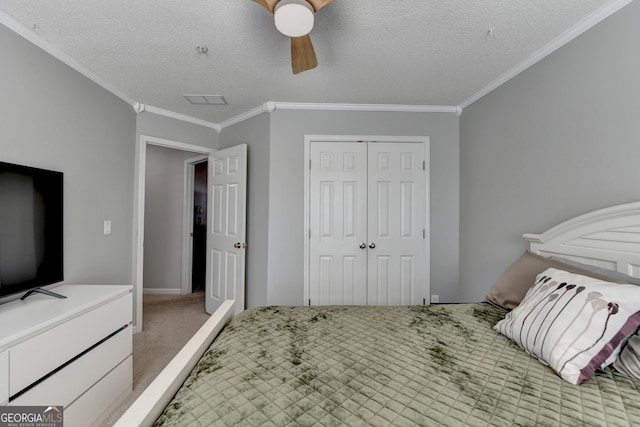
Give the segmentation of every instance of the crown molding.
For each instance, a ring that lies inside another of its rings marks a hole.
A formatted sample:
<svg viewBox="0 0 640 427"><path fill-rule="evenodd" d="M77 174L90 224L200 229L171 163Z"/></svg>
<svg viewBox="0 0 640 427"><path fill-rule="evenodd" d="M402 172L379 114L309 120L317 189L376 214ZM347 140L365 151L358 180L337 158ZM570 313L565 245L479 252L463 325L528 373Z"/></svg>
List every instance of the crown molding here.
<svg viewBox="0 0 640 427"><path fill-rule="evenodd" d="M198 125L216 130L219 133L222 129L220 125L215 123L178 113L172 111L166 110L160 108L138 103L133 106L136 113L147 112L170 118L182 121L189 123Z"/></svg>
<svg viewBox="0 0 640 427"><path fill-rule="evenodd" d="M275 109L286 110L305 110L328 111L350 111L373 112L408 112L431 113L458 113L458 106L426 105L408 105L386 104L360 104L338 103L308 103L286 102L274 102Z"/></svg>
<svg viewBox="0 0 640 427"><path fill-rule="evenodd" d="M219 123L220 130L221 130L249 119L266 112L271 113L273 109L272 103L264 103L263 105L255 108L246 112Z"/></svg>
<svg viewBox="0 0 640 427"><path fill-rule="evenodd" d="M372 112L408 112L431 113L454 113L459 116L463 110L459 107L455 106L410 105L376 104L357 104L335 103L311 103L283 102L269 101L260 106L220 123L221 129L234 125L263 113L270 113L276 110L303 110L326 111L349 111Z"/></svg>
<svg viewBox="0 0 640 427"><path fill-rule="evenodd" d="M130 105L134 105L136 101L128 96L118 88L103 80L79 62L74 59L65 52L52 45L37 33L0 9L0 23L9 29L22 37L87 78Z"/></svg>
<svg viewBox="0 0 640 427"><path fill-rule="evenodd" d="M513 68L496 79L460 104L461 110L466 108L481 98L543 59L577 37L622 8L634 0L615 0L606 4L547 44L523 61L518 64Z"/></svg>

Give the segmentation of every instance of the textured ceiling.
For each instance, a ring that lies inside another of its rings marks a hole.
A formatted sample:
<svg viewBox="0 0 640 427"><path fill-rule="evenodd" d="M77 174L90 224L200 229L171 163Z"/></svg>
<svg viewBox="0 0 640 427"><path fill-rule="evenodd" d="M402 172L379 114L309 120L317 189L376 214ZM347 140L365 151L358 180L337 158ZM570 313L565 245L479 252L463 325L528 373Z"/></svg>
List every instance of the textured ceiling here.
<svg viewBox="0 0 640 427"><path fill-rule="evenodd" d="M426 105L459 105L568 30L611 1L599 0L398 0L393 1L337 0L318 12L314 29L311 34L319 64L318 68L296 75L291 74L289 39L276 31L271 14L252 0L192 0L170 1L144 0L0 0L0 9L33 31L51 45L65 53L112 87L141 103L211 122L218 123L255 108L268 101L293 102ZM229 106L192 106L181 95L198 93L224 95ZM199 54L195 45L206 45L209 53Z"/></svg>

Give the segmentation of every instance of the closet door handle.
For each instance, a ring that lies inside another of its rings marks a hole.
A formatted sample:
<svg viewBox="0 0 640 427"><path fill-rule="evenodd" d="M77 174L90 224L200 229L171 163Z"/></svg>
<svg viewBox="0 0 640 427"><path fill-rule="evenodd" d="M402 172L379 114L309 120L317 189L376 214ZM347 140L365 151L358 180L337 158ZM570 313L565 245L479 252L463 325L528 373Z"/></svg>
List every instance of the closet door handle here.
<svg viewBox="0 0 640 427"><path fill-rule="evenodd" d="M363 242L359 245L360 249L365 249L367 245L365 245L367 244Z"/></svg>
<svg viewBox="0 0 640 427"><path fill-rule="evenodd" d="M374 242L372 242L369 244L369 248L374 249L376 246Z"/></svg>

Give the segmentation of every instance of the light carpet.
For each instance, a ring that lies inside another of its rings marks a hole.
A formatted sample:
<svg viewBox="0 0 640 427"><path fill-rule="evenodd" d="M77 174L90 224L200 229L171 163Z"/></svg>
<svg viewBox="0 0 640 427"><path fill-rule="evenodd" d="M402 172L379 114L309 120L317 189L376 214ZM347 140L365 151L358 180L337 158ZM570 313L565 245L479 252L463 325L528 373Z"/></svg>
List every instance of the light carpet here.
<svg viewBox="0 0 640 427"><path fill-rule="evenodd" d="M133 391L119 407L103 422L102 426L112 426L195 333L205 322L210 316L205 312L204 297L204 292L195 292L187 295L167 295L145 294L143 298L143 331L133 336Z"/></svg>

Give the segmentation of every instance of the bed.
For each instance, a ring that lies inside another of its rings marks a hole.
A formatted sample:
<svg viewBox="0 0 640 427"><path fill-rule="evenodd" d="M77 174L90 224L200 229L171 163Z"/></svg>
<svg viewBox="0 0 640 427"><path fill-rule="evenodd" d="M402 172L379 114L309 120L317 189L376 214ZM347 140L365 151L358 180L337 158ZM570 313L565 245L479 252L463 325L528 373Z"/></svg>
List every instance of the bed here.
<svg viewBox="0 0 640 427"><path fill-rule="evenodd" d="M608 284L617 289L632 285L616 285L593 278L552 268L538 275L522 301L512 311L487 303L392 307L349 306L265 307L248 310L233 318L233 302L227 300L115 425L121 426L144 425L406 425L640 425L640 380L611 367L597 368L614 354L605 354L588 376L583 365L574 373L564 366L581 358L586 348L571 355L555 348L560 341L567 341L566 330L555 339L553 334L539 332L570 310L563 310L581 289ZM640 278L640 203L631 203L597 211L569 220L541 234L525 234L532 254L552 256ZM639 311L622 318L619 328L612 330L615 321L623 316L624 303L604 305L600 313L608 313L605 326L612 334L603 348L616 346L621 355L626 341L637 330ZM528 325L524 335L539 342L529 349L521 331L513 340L498 332ZM572 344L593 328L580 328ZM545 364L537 360L555 352L558 362L552 358ZM522 310L547 307L541 314ZM597 330L597 343L605 336ZM592 297L593 307L602 298Z"/></svg>

